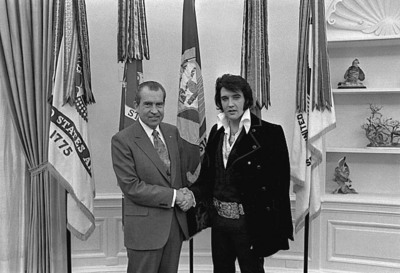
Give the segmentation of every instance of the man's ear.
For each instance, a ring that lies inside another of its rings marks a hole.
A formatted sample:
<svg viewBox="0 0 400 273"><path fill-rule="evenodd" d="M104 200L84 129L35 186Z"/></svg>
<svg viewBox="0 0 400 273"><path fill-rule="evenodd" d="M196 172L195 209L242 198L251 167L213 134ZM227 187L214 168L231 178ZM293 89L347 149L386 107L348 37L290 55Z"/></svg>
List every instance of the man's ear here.
<svg viewBox="0 0 400 273"><path fill-rule="evenodd" d="M138 104L135 100L133 103L133 109L136 110L137 110Z"/></svg>

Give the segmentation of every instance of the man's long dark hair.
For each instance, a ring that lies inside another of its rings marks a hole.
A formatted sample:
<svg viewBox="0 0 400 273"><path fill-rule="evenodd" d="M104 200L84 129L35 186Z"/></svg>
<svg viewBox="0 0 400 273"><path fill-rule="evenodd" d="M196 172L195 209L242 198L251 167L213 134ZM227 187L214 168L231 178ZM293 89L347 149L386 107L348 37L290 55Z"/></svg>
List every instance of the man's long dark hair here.
<svg viewBox="0 0 400 273"><path fill-rule="evenodd" d="M250 86L246 80L242 76L228 74L224 74L216 80L215 90L216 90L214 99L218 110L222 111L221 94L221 89L224 88L230 91L235 92L242 91L243 95L245 99L244 107L244 111L252 107L253 105L253 97L252 90Z"/></svg>

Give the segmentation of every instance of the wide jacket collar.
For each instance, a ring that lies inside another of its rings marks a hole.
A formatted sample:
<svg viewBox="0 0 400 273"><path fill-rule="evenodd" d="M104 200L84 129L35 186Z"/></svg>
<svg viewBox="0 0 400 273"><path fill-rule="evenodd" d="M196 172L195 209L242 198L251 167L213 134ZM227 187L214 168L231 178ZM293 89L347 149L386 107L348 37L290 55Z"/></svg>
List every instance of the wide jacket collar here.
<svg viewBox="0 0 400 273"><path fill-rule="evenodd" d="M251 114L251 126L249 131L246 135L246 130L242 130L231 151L228 160L226 168L227 169L239 160L245 157L250 155L256 151L261 148L260 141L259 137L260 137L259 131L260 131L262 126L261 121L257 116ZM215 145L215 151L221 152L220 146L221 148L222 146L224 134L224 128L223 126L217 130L215 137L213 137L211 145Z"/></svg>

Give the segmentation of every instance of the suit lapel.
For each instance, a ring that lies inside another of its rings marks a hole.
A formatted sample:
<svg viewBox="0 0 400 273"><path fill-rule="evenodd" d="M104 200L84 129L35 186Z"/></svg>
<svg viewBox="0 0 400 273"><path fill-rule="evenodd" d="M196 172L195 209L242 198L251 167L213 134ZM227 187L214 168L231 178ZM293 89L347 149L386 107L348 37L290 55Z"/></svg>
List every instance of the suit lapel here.
<svg viewBox="0 0 400 273"><path fill-rule="evenodd" d="M166 179L168 181L170 180L169 179L165 169L164 164L160 158L157 152L151 142L149 138L142 127L139 122L138 122L133 125L134 127L135 125L134 132L134 140L138 145L138 146L149 158L161 173Z"/></svg>

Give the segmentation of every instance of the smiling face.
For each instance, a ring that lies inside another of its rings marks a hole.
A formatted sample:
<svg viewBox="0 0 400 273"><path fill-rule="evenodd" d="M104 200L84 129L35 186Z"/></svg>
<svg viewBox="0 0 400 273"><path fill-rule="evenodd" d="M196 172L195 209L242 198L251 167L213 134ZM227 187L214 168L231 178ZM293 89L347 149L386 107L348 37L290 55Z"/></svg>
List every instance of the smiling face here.
<svg viewBox="0 0 400 273"><path fill-rule="evenodd" d="M221 91L221 101L222 109L228 119L232 121L240 121L241 118L244 112L244 109L245 99L242 91L238 91L234 92L229 90L222 86Z"/></svg>
<svg viewBox="0 0 400 273"><path fill-rule="evenodd" d="M145 85L140 91L140 100L139 104L135 101L135 107L138 114L141 120L147 125L151 128L154 129L160 124L163 119L164 115L164 94L161 89L156 90L158 91L151 90Z"/></svg>

